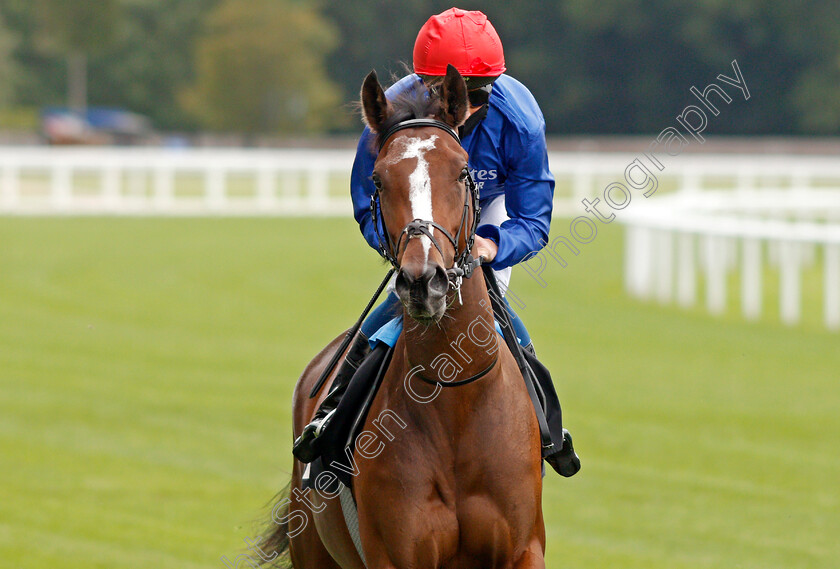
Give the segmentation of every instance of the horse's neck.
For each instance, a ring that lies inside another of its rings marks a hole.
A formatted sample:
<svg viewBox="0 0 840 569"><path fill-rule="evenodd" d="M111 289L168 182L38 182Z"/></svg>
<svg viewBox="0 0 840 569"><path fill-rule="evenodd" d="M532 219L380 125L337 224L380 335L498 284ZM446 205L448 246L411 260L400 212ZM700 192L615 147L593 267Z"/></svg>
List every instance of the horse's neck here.
<svg viewBox="0 0 840 569"><path fill-rule="evenodd" d="M441 321L428 327L420 324L416 324L408 317L404 315L406 357L411 366L422 365L430 377L435 377L436 372L444 362L448 361L462 368L457 379L464 379L485 369L498 357L499 338L495 331L492 309L483 276L482 271L476 271L472 277L463 281L461 289L462 303L457 297Z"/></svg>

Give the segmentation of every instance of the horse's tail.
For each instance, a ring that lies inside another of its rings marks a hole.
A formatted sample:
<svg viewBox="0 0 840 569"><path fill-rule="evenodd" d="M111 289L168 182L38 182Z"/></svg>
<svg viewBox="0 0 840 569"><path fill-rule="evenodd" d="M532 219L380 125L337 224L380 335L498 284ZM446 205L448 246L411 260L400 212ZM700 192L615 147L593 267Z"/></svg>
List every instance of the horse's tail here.
<svg viewBox="0 0 840 569"><path fill-rule="evenodd" d="M270 502L271 509L270 518L259 542L260 548L269 556L268 560L261 557L259 565L280 569L293 569L289 548L289 527L288 518L290 502L289 498L291 481Z"/></svg>

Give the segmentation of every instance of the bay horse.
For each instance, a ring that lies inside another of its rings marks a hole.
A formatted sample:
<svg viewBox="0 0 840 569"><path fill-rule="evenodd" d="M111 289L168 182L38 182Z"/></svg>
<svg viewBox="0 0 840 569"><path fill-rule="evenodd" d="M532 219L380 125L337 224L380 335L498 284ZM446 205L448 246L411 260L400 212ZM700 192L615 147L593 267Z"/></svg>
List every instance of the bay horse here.
<svg viewBox="0 0 840 569"><path fill-rule="evenodd" d="M474 185L468 171L468 158L454 131L466 120L468 105L465 81L452 65L439 88L388 101L374 72L365 79L361 92L363 115L381 147L373 171L386 241L383 251L398 269L395 286L404 307L404 325L378 393L367 416L364 430L375 438L355 446L353 490L358 509L358 528L364 559L357 553L335 494L300 489L306 465L294 460L290 497L283 496L272 513L276 523L261 546L267 562L289 561L294 569L544 569L545 532L542 509L541 448L537 418L520 371L510 351L493 328L488 291L480 270L471 278L455 277L470 253L478 214L477 199L470 200ZM294 436L300 433L329 389L323 389L319 399L309 399L309 391L340 344L340 335L305 368L293 396ZM384 416L393 421L387 431L375 422ZM463 381L443 378L455 370ZM479 335L477 323L491 324Z"/></svg>

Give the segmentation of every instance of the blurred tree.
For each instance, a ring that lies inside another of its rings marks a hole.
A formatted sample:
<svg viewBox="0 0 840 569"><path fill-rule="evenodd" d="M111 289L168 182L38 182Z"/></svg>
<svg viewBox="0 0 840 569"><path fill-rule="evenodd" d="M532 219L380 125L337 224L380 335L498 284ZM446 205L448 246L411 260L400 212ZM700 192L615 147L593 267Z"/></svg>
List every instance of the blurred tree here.
<svg viewBox="0 0 840 569"><path fill-rule="evenodd" d="M194 129L197 123L183 108L177 95L195 79L194 47L202 30L205 16L218 5L219 0L121 0L123 17L118 36L109 50L91 59L91 103L122 106L150 117L157 127L163 129Z"/></svg>
<svg viewBox="0 0 840 569"><path fill-rule="evenodd" d="M0 11L9 29L19 38L14 54L18 72L16 78L13 101L16 106L25 106L36 107L46 104L59 104L66 99L66 64L61 58L43 53L36 44L35 37L40 35L35 4L29 0L0 0Z"/></svg>
<svg viewBox="0 0 840 569"><path fill-rule="evenodd" d="M36 106L59 104L65 98L66 56L71 42L88 55L90 104L122 106L148 115L162 129L190 129L199 126L254 131L361 128L346 102L356 100L363 76L375 67L383 78L392 73L403 74L402 61L410 66L414 36L427 17L452 6L451 0L345 0L338 2L287 0L0 0L0 14L14 39L0 31L0 73L5 77L15 68L15 84L4 80L0 90L18 105ZM704 88L737 59L753 97L709 124L709 134L840 134L840 6L838 0L742 0L734 4L720 0L603 0L596 5L584 0L556 2L484 0L479 7L491 18L505 45L508 73L525 83L540 102L550 133L655 133L666 127L687 104L695 103L688 87Z"/></svg>
<svg viewBox="0 0 840 569"><path fill-rule="evenodd" d="M95 51L88 59L88 102L94 105L123 107L149 116L155 125L164 129L192 129L196 123L182 108L177 95L193 78L194 45L205 16L220 0L119 0L119 22L114 31L114 36L104 49ZM16 91L16 103L35 107L60 104L65 100L66 66L61 56L56 52L43 49L44 30L38 13L41 7L30 0L0 0L0 12L6 16L8 25L21 37L16 57L21 71Z"/></svg>
<svg viewBox="0 0 840 569"><path fill-rule="evenodd" d="M799 79L793 91L792 96L795 107L799 112L799 121L800 131L815 134L840 134L840 56L833 65L829 62L824 66L811 69Z"/></svg>
<svg viewBox="0 0 840 569"><path fill-rule="evenodd" d="M808 61L808 65L797 77L786 103L791 104L798 117L796 131L817 134L840 134L840 25L840 3L809 0L806 7L799 9L786 31L785 41L787 48L796 52Z"/></svg>
<svg viewBox="0 0 840 569"><path fill-rule="evenodd" d="M17 45L19 40L17 35L6 27L2 13L0 13L0 108L7 106L13 101L15 87L18 81L18 77L20 72L17 62L13 59L13 52Z"/></svg>
<svg viewBox="0 0 840 569"><path fill-rule="evenodd" d="M719 0L603 0L596 5L586 0L554 2L485 0L479 8L489 16L504 42L508 73L525 83L541 104L550 133L654 133L669 125L682 109L696 100L688 93L691 86L702 88L722 73L731 75L730 61L737 59L749 85L754 85L750 101L709 126L709 133L754 134L816 132L840 134L840 26L840 3L835 0L743 0L735 4ZM330 68L344 88L345 96L355 98L361 80L371 67L381 70L399 69L398 61L411 62L413 40L426 18L453 5L448 1L406 0L396 3L385 0L346 0L328 4L324 11L338 24L346 44L330 56Z"/></svg>
<svg viewBox="0 0 840 569"><path fill-rule="evenodd" d="M327 62L331 77L335 78L341 87L340 96L344 102L357 101L363 79L372 69L376 69L382 82L386 84L391 76L401 76L406 73L405 64L410 70L413 45L417 32L428 17L451 6L440 1L406 0L395 2L387 0L345 0L341 2L330 2L325 5L324 12L339 27L343 45L328 56ZM347 117L352 119L349 123L353 132L361 130L361 118L352 105L344 105L343 111ZM511 10L515 11L517 7L511 6Z"/></svg>
<svg viewBox="0 0 840 569"><path fill-rule="evenodd" d="M585 0L568 0L564 5L564 15L579 33L580 42L576 51L593 82L578 110L579 124L570 126L574 131L589 127L591 132L655 132L665 126L684 106L696 102L688 93L690 85L702 89L721 73L732 76L730 62L737 59L752 96L747 104L741 98L736 112L728 112L709 126L709 132L717 134L769 134L797 132L807 110L825 117L827 108L837 109L837 98L828 99L831 90L823 89L819 103L795 106L798 89L812 94L815 88L828 86L809 84L808 77L815 74L822 77L826 61L835 61L840 54L836 23L840 17L840 3L829 0L805 0L795 3L782 0L744 0L734 3L712 0L677 2L670 0L603 0L595 11ZM833 132L840 133L835 122Z"/></svg>
<svg viewBox="0 0 840 569"><path fill-rule="evenodd" d="M68 69L68 106L84 112L87 105L87 62L90 55L104 51L114 40L120 17L118 0L74 0L70 3L66 0L36 0L37 14L40 33L35 39L44 50L66 57Z"/></svg>
<svg viewBox="0 0 840 569"><path fill-rule="evenodd" d="M183 93L183 103L207 128L245 131L251 133L321 131L339 121L337 88L327 77L323 58L336 44L336 31L311 4L286 0L224 0L207 18L206 32L197 42L195 83Z"/></svg>
<svg viewBox="0 0 840 569"><path fill-rule="evenodd" d="M570 19L561 3L526 1L512 3L502 0L486 0L479 8L488 15L504 44L508 74L520 80L534 93L544 112L549 130L555 132L596 131L589 119L601 119L600 115L582 116L582 109L591 103L592 94L603 90L603 83L610 81L610 69L590 65L582 58L584 35ZM377 69L382 76L405 74L404 64L411 70L413 45L417 32L429 17L453 6L450 0L406 0L396 3L386 0L346 0L327 4L324 12L339 25L345 44L329 57L329 67L344 88L343 97L355 99L364 76L372 68ZM609 127L622 128L607 119L603 123ZM621 109L613 106L616 113Z"/></svg>

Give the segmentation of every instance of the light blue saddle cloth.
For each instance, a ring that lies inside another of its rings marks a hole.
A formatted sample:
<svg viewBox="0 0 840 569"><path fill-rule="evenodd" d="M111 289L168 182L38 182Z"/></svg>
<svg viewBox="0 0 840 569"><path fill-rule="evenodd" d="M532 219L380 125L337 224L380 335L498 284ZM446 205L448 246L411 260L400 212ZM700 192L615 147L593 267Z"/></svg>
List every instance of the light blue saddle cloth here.
<svg viewBox="0 0 840 569"><path fill-rule="evenodd" d="M382 342L393 348L403 329L402 316L397 316L381 327L369 338L369 342L371 349L375 349L378 343ZM499 335L503 336L501 328L498 321L494 320L495 328Z"/></svg>

